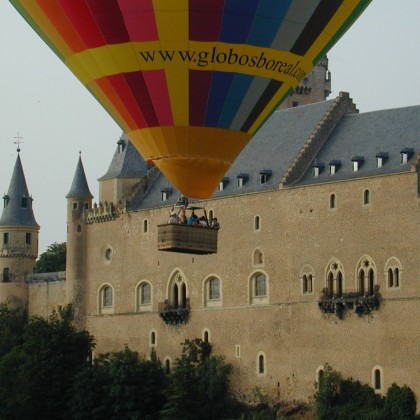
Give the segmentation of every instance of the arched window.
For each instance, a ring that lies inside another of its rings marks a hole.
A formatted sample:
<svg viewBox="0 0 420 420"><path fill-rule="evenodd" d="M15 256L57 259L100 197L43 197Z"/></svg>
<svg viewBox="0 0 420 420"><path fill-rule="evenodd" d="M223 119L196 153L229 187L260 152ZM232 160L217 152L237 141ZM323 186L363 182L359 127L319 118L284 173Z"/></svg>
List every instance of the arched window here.
<svg viewBox="0 0 420 420"><path fill-rule="evenodd" d="M383 370L381 366L374 366L372 370L372 386L375 392L379 393L383 392L384 388Z"/></svg>
<svg viewBox="0 0 420 420"><path fill-rule="evenodd" d="M145 219L143 221L143 233L147 233L148 231L148 221L149 220Z"/></svg>
<svg viewBox="0 0 420 420"><path fill-rule="evenodd" d="M250 282L250 303L255 304L269 303L268 290L268 284L267 277L264 273L258 272L251 277Z"/></svg>
<svg viewBox="0 0 420 420"><path fill-rule="evenodd" d="M109 285L105 285L100 289L99 294L99 307L100 313L104 314L113 313L114 309L114 301L113 288Z"/></svg>
<svg viewBox="0 0 420 420"><path fill-rule="evenodd" d="M338 271L337 274L337 296L342 297L343 295L343 277L341 271Z"/></svg>
<svg viewBox="0 0 420 420"><path fill-rule="evenodd" d="M394 286L393 272L392 268L389 268L388 271L388 287L393 288L391 287L395 287Z"/></svg>
<svg viewBox="0 0 420 420"><path fill-rule="evenodd" d="M328 275L327 281L327 285L329 297L335 296L334 295L334 276L332 272L329 272Z"/></svg>
<svg viewBox="0 0 420 420"><path fill-rule="evenodd" d="M209 307L216 306L221 306L221 285L220 280L216 277L211 277L206 279L204 285L204 302L205 306Z"/></svg>
<svg viewBox="0 0 420 420"><path fill-rule="evenodd" d="M77 227L77 233L80 233L82 230L82 228L80 224L78 224Z"/></svg>
<svg viewBox="0 0 420 420"><path fill-rule="evenodd" d="M365 274L364 270L362 269L359 270L358 279L358 292L363 295L365 290L364 284Z"/></svg>
<svg viewBox="0 0 420 420"><path fill-rule="evenodd" d="M258 216L255 216L254 221L254 229L255 231L259 231L261 228L261 223L260 216L256 215Z"/></svg>
<svg viewBox="0 0 420 420"><path fill-rule="evenodd" d="M327 267L326 278L326 282L327 294L329 298L337 296L342 296L345 288L344 274L344 270L342 265L339 260L334 258L330 262Z"/></svg>
<svg viewBox="0 0 420 420"><path fill-rule="evenodd" d="M175 272L170 282L169 289L169 303L171 307L175 309L180 308L187 308L188 306L187 290L186 283L184 276L179 272Z"/></svg>
<svg viewBox="0 0 420 420"><path fill-rule="evenodd" d="M369 295L373 295L374 293L374 285L375 281L374 276L374 272L372 268L370 268L368 274L368 289Z"/></svg>
<svg viewBox="0 0 420 420"><path fill-rule="evenodd" d="M151 346L155 346L156 344L156 333L155 331L151 331L150 336L150 344Z"/></svg>
<svg viewBox="0 0 420 420"><path fill-rule="evenodd" d="M380 390L381 388L381 373L379 369L376 369L374 372L374 389L376 390Z"/></svg>
<svg viewBox="0 0 420 420"><path fill-rule="evenodd" d="M370 256L366 255L360 259L356 269L357 277L357 289L360 295L375 295L376 277L376 267L374 262Z"/></svg>
<svg viewBox="0 0 420 420"><path fill-rule="evenodd" d="M145 305L147 305L151 303L151 286L149 283L145 283L141 285L140 292L140 304Z"/></svg>
<svg viewBox="0 0 420 420"><path fill-rule="evenodd" d="M335 209L336 207L336 196L335 194L331 194L330 196L330 200L329 205L330 203L330 209Z"/></svg>
<svg viewBox="0 0 420 420"><path fill-rule="evenodd" d="M209 333L206 329L203 334L203 341L207 343L209 342Z"/></svg>
<svg viewBox="0 0 420 420"><path fill-rule="evenodd" d="M257 356L256 364L257 370L256 368L257 375L266 375L267 368L266 365L266 358L264 353L263 352L259 352Z"/></svg>
<svg viewBox="0 0 420 420"><path fill-rule="evenodd" d="M262 254L261 250L258 249L254 251L253 258L253 265L262 265L263 263L263 252Z"/></svg>
<svg viewBox="0 0 420 420"><path fill-rule="evenodd" d="M300 273L301 287L301 293L305 294L309 294L313 293L314 284L313 286L314 278L314 269L309 265L305 265L301 271Z"/></svg>
<svg viewBox="0 0 420 420"><path fill-rule="evenodd" d="M165 373L168 374L170 373L171 367L171 363L169 358L168 357L165 361L164 366L165 364Z"/></svg>
<svg viewBox="0 0 420 420"><path fill-rule="evenodd" d="M113 297L112 288L109 286L107 286L103 288L102 295L102 307L104 308L108 308L113 306Z"/></svg>

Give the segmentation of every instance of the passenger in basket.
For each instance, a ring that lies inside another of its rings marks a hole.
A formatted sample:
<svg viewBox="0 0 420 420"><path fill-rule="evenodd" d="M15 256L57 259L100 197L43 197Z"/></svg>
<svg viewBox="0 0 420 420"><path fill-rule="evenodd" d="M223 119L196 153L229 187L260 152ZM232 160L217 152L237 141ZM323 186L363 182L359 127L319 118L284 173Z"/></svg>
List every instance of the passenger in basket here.
<svg viewBox="0 0 420 420"><path fill-rule="evenodd" d="M169 221L168 219L168 223L173 224L178 224L179 222L179 218L175 210L173 209L170 214Z"/></svg>
<svg viewBox="0 0 420 420"><path fill-rule="evenodd" d="M185 206L182 206L180 211L179 214L179 223L182 224L186 224L187 222L187 218L185 212Z"/></svg>
<svg viewBox="0 0 420 420"><path fill-rule="evenodd" d="M191 215L187 220L187 224L189 225L196 226L198 222L198 218L196 214L192 211Z"/></svg>
<svg viewBox="0 0 420 420"><path fill-rule="evenodd" d="M217 219L218 218L213 218L210 226L211 227L215 229L220 229L220 225Z"/></svg>
<svg viewBox="0 0 420 420"><path fill-rule="evenodd" d="M208 224L205 216L201 216L199 219L199 223L201 227L208 227Z"/></svg>

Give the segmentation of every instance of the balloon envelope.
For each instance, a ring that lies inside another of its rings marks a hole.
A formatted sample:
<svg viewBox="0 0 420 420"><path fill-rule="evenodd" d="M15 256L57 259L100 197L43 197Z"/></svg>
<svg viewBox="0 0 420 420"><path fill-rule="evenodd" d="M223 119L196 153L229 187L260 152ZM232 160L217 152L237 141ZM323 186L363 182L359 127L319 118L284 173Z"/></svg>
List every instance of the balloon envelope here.
<svg viewBox="0 0 420 420"><path fill-rule="evenodd" d="M203 198L210 196L235 158L267 118L304 78L369 4L371 0L9 0L34 29L99 101L126 133L146 160L154 163L185 196Z"/></svg>

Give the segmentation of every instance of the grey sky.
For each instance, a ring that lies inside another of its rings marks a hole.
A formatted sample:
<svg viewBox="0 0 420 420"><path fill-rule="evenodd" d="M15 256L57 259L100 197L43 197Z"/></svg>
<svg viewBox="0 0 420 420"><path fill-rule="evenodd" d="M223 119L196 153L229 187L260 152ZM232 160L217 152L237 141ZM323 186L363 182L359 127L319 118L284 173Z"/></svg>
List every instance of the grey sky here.
<svg viewBox="0 0 420 420"><path fill-rule="evenodd" d="M7 191L16 155L15 136L22 135L21 155L29 190L34 199L34 209L37 222L41 225L40 240L40 253L52 242L62 242L66 240L66 203L65 196L69 190L80 150L92 194L98 199L98 184L96 180L106 172L116 146L121 130L95 100L62 63L39 38L6 0L0 0L0 146L1 157L0 174L0 194ZM329 54L333 93L330 98L337 96L339 91L348 91L361 112L420 104L420 85L417 79L420 63L420 0L373 0L367 10L338 43Z"/></svg>

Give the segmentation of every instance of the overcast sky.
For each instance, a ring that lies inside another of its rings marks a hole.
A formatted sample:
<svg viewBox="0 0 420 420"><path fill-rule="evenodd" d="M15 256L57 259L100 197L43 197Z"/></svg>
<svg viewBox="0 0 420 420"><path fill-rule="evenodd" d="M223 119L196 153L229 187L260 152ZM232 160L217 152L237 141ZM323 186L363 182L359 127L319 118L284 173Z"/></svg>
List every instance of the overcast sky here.
<svg viewBox="0 0 420 420"><path fill-rule="evenodd" d="M34 209L37 222L41 225L40 238L40 252L44 251L50 243L66 241L66 195L69 191L80 150L92 194L98 199L98 186L97 179L105 173L115 150L121 130L96 101L64 65L38 37L6 0L0 0L0 194L7 192L13 167L16 159L15 137L22 136L21 157L29 190L34 199ZM420 84L417 79L420 66L420 0L374 0L365 12L330 52L329 57L333 93L330 98L337 96L340 91L348 91L361 112L420 104Z"/></svg>

